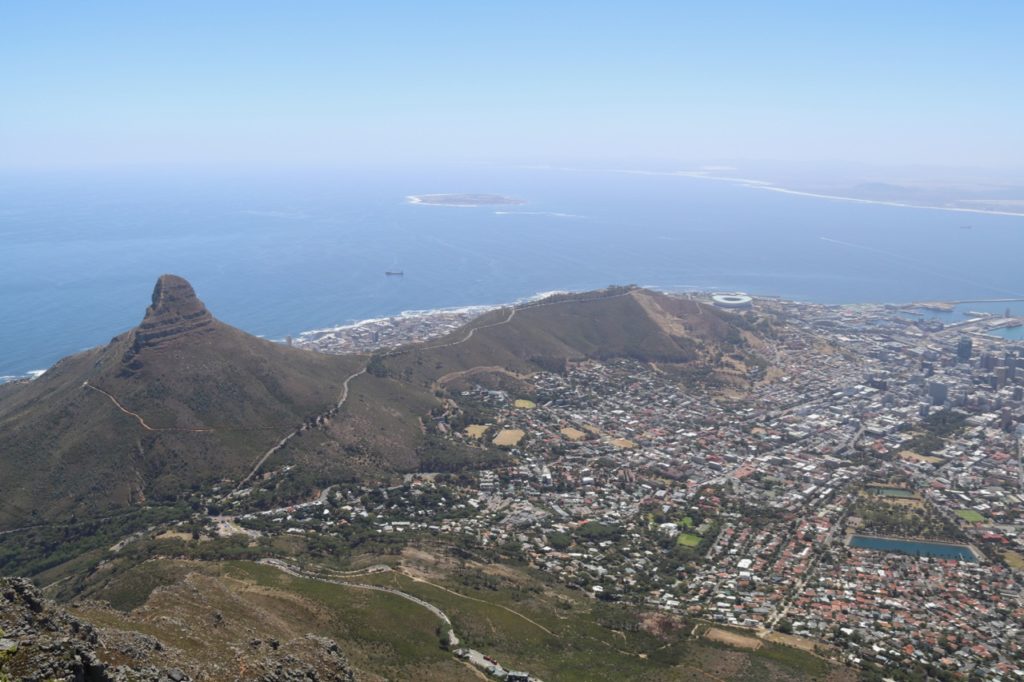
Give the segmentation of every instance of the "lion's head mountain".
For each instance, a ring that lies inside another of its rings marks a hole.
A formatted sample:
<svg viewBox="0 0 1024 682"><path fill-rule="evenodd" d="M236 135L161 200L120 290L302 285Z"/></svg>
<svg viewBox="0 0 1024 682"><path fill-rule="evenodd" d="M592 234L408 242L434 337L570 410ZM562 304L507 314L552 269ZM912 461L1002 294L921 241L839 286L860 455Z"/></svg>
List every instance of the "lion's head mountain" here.
<svg viewBox="0 0 1024 682"><path fill-rule="evenodd" d="M159 276L140 325L102 346L62 359L36 380L0 385L0 525L10 528L41 521L89 517L139 505L173 501L185 491L216 485L225 490L244 481L259 463L269 468L286 462L348 478L379 478L417 471L470 469L492 456L483 448L464 448L437 440L424 427L434 409L452 409L438 382L470 369L481 383L542 370L563 370L567 362L625 357L660 363L692 375L714 373L709 358L751 335L738 326L739 318L700 303L632 287L556 297L520 307L492 311L443 338L376 355L326 355L264 340L217 320L182 276ZM288 441L263 461L266 454L290 435Z"/></svg>

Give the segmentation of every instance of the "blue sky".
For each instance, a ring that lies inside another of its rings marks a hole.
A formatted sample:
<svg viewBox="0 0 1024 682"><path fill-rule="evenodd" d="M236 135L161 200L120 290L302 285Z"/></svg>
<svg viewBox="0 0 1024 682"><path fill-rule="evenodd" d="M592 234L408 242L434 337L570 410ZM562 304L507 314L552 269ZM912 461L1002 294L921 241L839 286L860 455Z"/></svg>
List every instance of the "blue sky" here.
<svg viewBox="0 0 1024 682"><path fill-rule="evenodd" d="M1024 156L1024 2L725 2L341 2L39 2L4 3L0 25L0 168L110 165L439 163L460 162L558 163L762 159L997 167L1020 165Z"/></svg>

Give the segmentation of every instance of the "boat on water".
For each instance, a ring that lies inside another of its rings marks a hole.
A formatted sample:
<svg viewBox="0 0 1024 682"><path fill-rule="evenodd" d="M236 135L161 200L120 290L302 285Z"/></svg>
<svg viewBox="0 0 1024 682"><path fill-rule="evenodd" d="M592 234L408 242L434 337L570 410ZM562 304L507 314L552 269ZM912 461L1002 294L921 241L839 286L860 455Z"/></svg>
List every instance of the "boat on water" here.
<svg viewBox="0 0 1024 682"><path fill-rule="evenodd" d="M404 276L404 271L385 271L384 275L389 276Z"/></svg>

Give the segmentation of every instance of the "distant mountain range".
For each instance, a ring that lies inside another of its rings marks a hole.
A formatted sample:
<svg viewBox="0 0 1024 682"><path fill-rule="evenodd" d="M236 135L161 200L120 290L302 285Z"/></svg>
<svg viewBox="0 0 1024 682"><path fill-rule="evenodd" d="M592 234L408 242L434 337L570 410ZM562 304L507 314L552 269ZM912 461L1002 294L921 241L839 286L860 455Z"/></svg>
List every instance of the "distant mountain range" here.
<svg viewBox="0 0 1024 682"><path fill-rule="evenodd" d="M266 465L290 462L341 477L378 476L438 466L437 442L425 437L422 419L440 405L445 382L470 370L493 367L519 374L563 369L568 361L625 357L662 364L693 380L742 381L744 361L756 362L758 341L741 318L701 303L634 288L622 288L550 298L537 303L494 311L441 339L369 357L325 355L259 339L216 320L197 297L188 282L174 275L160 276L141 324L105 345L61 360L36 380L0 385L0 528L107 513L121 508L175 498L184 492L216 484L236 486ZM473 452L453 452L453 466L472 466Z"/></svg>

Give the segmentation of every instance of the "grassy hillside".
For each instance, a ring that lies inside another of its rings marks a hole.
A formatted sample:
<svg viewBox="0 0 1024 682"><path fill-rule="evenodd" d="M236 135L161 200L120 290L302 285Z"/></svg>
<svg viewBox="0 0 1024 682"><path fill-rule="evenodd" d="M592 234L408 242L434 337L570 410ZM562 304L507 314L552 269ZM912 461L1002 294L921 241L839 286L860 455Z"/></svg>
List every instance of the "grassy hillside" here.
<svg viewBox="0 0 1024 682"><path fill-rule="evenodd" d="M260 456L289 430L336 403L343 380L363 363L360 358L329 356L293 349L259 339L209 318L200 329L188 328L175 337L164 327L165 336L147 341L141 328L113 339L108 345L61 360L37 380L5 388L0 397L0 527L105 512L122 506L175 498L180 491L226 478L240 479Z"/></svg>
<svg viewBox="0 0 1024 682"><path fill-rule="evenodd" d="M704 304L635 288L614 287L600 292L553 297L515 310L505 309L491 312L443 339L379 357L371 367L377 374L398 378L422 387L432 387L437 380L477 367L493 366L517 373L556 369L567 361L585 359L633 358L637 360L689 367L708 367L717 353L745 348L747 337L738 325L739 319Z"/></svg>
<svg viewBox="0 0 1024 682"><path fill-rule="evenodd" d="M625 357L656 363L689 379L743 380L746 360L756 355L741 319L702 304L635 288L615 288L583 294L557 296L524 306L493 311L443 339L369 357L320 355L261 340L215 320L183 279L163 275L140 326L101 347L62 360L37 380L0 388L0 529L68 518L74 515L95 517L126 506L172 502L184 492L242 480L267 450L318 414L329 418L299 432L265 464L300 463L318 481L370 478L422 469L449 471L472 465L494 453L455 444L430 429L430 412L440 407L446 384L481 370L497 371L520 380L539 370L559 371L568 361ZM352 378L344 405L334 412L346 380L365 366L368 371Z"/></svg>
<svg viewBox="0 0 1024 682"><path fill-rule="evenodd" d="M766 643L753 652L702 637L707 627L675 617L602 603L542 580L513 566L472 564L462 567L423 550L411 550L402 557L403 571L351 576L350 583L383 585L424 600L446 612L463 643L489 655L511 669L525 669L546 680L620 679L625 680L851 680L855 676L797 649ZM253 638L287 640L312 632L334 639L363 679L476 679L472 672L439 646L439 619L426 609L395 595L291 576L271 567L245 562L208 563L159 560L99 577L87 597L111 603L110 609L88 600L73 609L74 614L101 627L144 632L185 654L189 660L157 654L157 662L190 668L189 661L198 662L217 679L232 667L241 644Z"/></svg>

